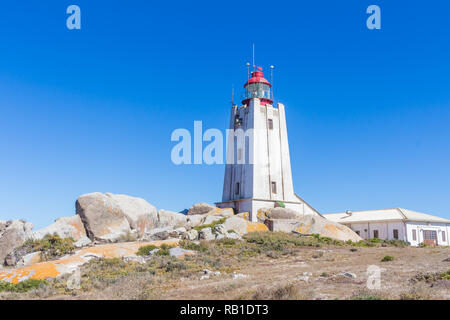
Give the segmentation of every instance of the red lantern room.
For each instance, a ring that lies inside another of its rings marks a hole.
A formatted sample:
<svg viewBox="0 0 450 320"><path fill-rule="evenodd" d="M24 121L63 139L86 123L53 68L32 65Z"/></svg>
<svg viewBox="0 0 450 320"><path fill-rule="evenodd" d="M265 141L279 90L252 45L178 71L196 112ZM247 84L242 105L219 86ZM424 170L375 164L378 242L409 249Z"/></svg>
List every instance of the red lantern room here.
<svg viewBox="0 0 450 320"><path fill-rule="evenodd" d="M261 105L272 105L273 101L271 98L271 89L272 85L265 79L261 67L257 67L257 70L251 73L251 77L244 86L245 90L244 97L242 104L248 105L250 99L255 98L259 98Z"/></svg>

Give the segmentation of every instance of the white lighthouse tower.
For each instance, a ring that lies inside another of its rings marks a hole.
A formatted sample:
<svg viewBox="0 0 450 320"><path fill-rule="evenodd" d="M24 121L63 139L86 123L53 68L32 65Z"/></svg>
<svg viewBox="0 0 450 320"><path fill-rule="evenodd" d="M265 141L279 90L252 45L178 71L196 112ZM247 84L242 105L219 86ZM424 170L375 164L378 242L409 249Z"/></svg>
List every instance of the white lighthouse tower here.
<svg viewBox="0 0 450 320"><path fill-rule="evenodd" d="M310 214L315 215L319 213L294 193L284 104L279 103L274 107L271 91L273 87L264 77L261 67L257 67L253 72L244 86L245 92L244 99L241 106L233 105L231 110L230 129L227 141L227 162L225 172L222 201L216 205L222 208L234 208L236 213L249 212L252 221L257 221L257 213L260 208L271 208L279 206L284 206L305 215Z"/></svg>

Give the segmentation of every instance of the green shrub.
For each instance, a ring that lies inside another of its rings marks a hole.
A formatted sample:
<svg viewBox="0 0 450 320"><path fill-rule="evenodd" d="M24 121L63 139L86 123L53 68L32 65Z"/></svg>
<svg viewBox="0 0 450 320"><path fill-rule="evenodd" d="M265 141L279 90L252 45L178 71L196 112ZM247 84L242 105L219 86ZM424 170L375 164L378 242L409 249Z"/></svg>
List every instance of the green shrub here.
<svg viewBox="0 0 450 320"><path fill-rule="evenodd" d="M43 239L39 240L30 239L26 241L21 248L24 248L26 252L30 253L31 252L40 251L42 256L43 260L49 260L58 258L65 255L73 253L75 251L74 240L71 238L62 238L55 234L51 235L47 234Z"/></svg>
<svg viewBox="0 0 450 320"><path fill-rule="evenodd" d="M395 260L394 259L394 257L389 255L384 256L381 260L381 262L386 262Z"/></svg>
<svg viewBox="0 0 450 320"><path fill-rule="evenodd" d="M37 289L42 286L46 286L48 284L46 281L42 280L29 279L24 281L14 284L7 282L0 281L0 292L6 291L7 292L14 292L21 293L26 292L33 289Z"/></svg>
<svg viewBox="0 0 450 320"><path fill-rule="evenodd" d="M145 245L147 246L143 246L139 247L139 248L136 254L140 256L148 256L152 250L159 248L154 245Z"/></svg>
<svg viewBox="0 0 450 320"><path fill-rule="evenodd" d="M244 238L247 243L255 244L259 246L262 251L284 251L286 247L293 246L305 246L310 244L307 239L304 239L296 235L286 233L282 232L253 232L245 235Z"/></svg>
<svg viewBox="0 0 450 320"><path fill-rule="evenodd" d="M155 252L155 255L163 256L167 256L170 255L169 249L174 248L175 246L164 244L163 243L157 252Z"/></svg>
<svg viewBox="0 0 450 320"><path fill-rule="evenodd" d="M179 243L180 247L187 250L191 250L203 252L207 251L208 248L207 247L204 243L199 244L189 241L180 241Z"/></svg>
<svg viewBox="0 0 450 320"><path fill-rule="evenodd" d="M222 224L226 221L227 218L222 218L222 219L215 221L210 224L206 224L198 226L197 225L194 229L199 232L203 229L208 227L212 229L217 225Z"/></svg>
<svg viewBox="0 0 450 320"><path fill-rule="evenodd" d="M441 274L441 279L450 280L450 269L445 272Z"/></svg>
<svg viewBox="0 0 450 320"><path fill-rule="evenodd" d="M366 289L362 289L357 291L349 298L352 300L382 300L386 299L385 297L372 290Z"/></svg>

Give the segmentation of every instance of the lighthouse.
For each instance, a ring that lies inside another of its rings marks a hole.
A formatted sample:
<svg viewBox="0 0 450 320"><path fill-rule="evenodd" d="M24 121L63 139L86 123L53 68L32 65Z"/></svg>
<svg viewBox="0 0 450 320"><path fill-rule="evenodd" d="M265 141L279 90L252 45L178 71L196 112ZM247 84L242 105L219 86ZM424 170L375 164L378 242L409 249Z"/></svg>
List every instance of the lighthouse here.
<svg viewBox="0 0 450 320"><path fill-rule="evenodd" d="M286 121L285 106L278 102L275 106L273 102L272 84L265 78L261 67L255 67L244 86L244 98L241 106L232 104L227 141L227 163L225 167L225 173L222 200L217 206L223 208L233 208L236 213L249 212L251 221L257 221L257 214L259 209L264 208L284 207L292 209L304 215L318 215L320 214L294 192Z"/></svg>

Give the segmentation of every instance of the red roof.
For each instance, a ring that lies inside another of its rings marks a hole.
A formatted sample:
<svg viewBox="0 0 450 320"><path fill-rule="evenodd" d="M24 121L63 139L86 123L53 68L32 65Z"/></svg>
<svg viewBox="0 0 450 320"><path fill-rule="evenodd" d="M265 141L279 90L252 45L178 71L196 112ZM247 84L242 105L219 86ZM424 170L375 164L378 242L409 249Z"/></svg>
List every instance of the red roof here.
<svg viewBox="0 0 450 320"><path fill-rule="evenodd" d="M252 72L252 77L248 80L244 86L244 89L248 84L255 83L263 83L269 85L271 88L271 84L264 78L263 73L264 72L259 71L256 71Z"/></svg>

